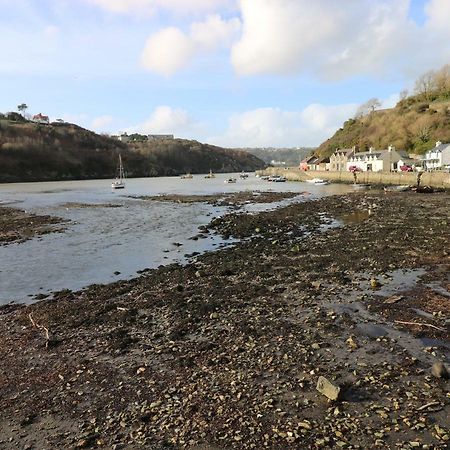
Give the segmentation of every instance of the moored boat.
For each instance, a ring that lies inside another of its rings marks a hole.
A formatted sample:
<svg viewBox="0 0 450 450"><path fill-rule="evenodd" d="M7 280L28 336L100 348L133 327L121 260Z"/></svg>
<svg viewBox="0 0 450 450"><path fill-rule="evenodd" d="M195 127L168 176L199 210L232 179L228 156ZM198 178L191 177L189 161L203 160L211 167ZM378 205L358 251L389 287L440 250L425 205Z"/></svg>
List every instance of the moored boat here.
<svg viewBox="0 0 450 450"><path fill-rule="evenodd" d="M326 180L319 178L313 178L305 181L307 181L307 182L318 185L325 185L330 183Z"/></svg>
<svg viewBox="0 0 450 450"><path fill-rule="evenodd" d="M121 156L119 153L119 161L118 174L116 178L112 183L111 185L112 189L124 189L125 187L125 177L124 170L122 162Z"/></svg>

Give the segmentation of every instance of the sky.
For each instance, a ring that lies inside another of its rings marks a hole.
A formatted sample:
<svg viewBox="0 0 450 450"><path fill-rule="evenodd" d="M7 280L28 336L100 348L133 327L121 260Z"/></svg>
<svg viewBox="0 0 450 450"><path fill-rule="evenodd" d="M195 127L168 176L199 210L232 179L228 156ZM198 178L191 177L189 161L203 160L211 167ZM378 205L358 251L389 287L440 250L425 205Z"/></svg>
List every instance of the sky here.
<svg viewBox="0 0 450 450"><path fill-rule="evenodd" d="M382 101L382 107L394 106L404 88L412 92L415 79L425 72L450 63L450 0L72 0L0 0L0 112L16 111L19 104L27 103L29 114L44 113L54 120L60 118L98 132L114 134L120 133L171 134L227 147L293 147L316 146L332 135L349 118L353 116L359 105L374 97Z"/></svg>

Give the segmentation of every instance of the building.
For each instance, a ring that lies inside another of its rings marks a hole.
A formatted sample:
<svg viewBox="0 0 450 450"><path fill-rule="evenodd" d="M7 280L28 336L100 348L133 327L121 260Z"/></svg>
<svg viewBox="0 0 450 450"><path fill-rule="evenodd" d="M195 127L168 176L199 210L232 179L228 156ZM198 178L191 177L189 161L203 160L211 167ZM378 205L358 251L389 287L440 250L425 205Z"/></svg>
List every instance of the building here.
<svg viewBox="0 0 450 450"><path fill-rule="evenodd" d="M422 161L424 170L434 170L442 168L448 168L450 165L450 143L444 144L439 141L435 143L435 147L427 152L426 153Z"/></svg>
<svg viewBox="0 0 450 450"><path fill-rule="evenodd" d="M126 133L124 133L120 135L116 138L120 141L124 143L128 143L130 140L130 136Z"/></svg>
<svg viewBox="0 0 450 450"><path fill-rule="evenodd" d="M319 170L319 157L315 156L316 155L312 155L308 157L301 161L300 166L300 170L305 170L303 171L312 170Z"/></svg>
<svg viewBox="0 0 450 450"><path fill-rule="evenodd" d="M148 140L159 140L174 139L174 135L172 134L151 134L149 135L148 136Z"/></svg>
<svg viewBox="0 0 450 450"><path fill-rule="evenodd" d="M330 158L328 157L324 157L320 159L319 160L317 164L318 168L317 170L325 171L329 171L330 169Z"/></svg>
<svg viewBox="0 0 450 450"><path fill-rule="evenodd" d="M356 147L346 149L337 149L330 157L330 171L347 171L347 166L348 158L356 151Z"/></svg>
<svg viewBox="0 0 450 450"><path fill-rule="evenodd" d="M371 147L368 152L355 152L348 158L347 165L347 171L350 167L354 167L363 171L371 171L375 172L384 171L396 171L400 168L399 161L404 161L408 157L406 153L402 151L397 151L394 146L389 146L387 150L378 150L378 151Z"/></svg>
<svg viewBox="0 0 450 450"><path fill-rule="evenodd" d="M38 114L37 114L32 117L32 121L38 123L45 124L49 124L49 117L40 113Z"/></svg>

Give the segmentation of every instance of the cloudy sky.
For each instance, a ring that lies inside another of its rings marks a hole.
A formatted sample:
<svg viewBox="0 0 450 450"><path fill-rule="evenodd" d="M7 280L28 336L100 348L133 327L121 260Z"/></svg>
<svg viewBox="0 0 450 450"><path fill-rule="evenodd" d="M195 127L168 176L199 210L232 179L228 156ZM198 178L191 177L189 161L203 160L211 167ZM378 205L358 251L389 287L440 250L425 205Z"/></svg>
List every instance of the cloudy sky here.
<svg viewBox="0 0 450 450"><path fill-rule="evenodd" d="M52 119L62 118L99 132L122 132L167 133L225 146L315 146L328 137L369 98L378 97L386 108L396 103L400 90L412 87L417 75L450 62L450 0L13 0L0 0L0 112L16 110L18 103L28 103L30 113L42 112Z"/></svg>

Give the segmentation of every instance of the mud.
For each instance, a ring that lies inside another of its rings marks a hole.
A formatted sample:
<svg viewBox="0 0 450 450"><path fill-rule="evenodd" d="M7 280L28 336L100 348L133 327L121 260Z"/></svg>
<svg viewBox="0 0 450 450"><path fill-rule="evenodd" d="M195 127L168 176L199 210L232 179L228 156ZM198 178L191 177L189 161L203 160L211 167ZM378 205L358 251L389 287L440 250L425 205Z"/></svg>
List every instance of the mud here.
<svg viewBox="0 0 450 450"><path fill-rule="evenodd" d="M357 193L298 204L258 214L231 214L215 220L202 230L242 239L234 247L199 256L186 266L172 265L146 272L139 279L102 286L96 285L80 292L66 291L30 306L9 305L0 310L0 386L0 448L59 449L88 448L135 449L232 449L416 448L445 449L450 441L450 381L432 376L431 367L437 360L449 364L450 319L448 295L450 259L449 194L381 194ZM315 389L320 375L342 388L340 401L330 401ZM397 321L422 323L406 326ZM379 280L374 290L372 279Z"/></svg>
<svg viewBox="0 0 450 450"><path fill-rule="evenodd" d="M253 203L271 203L295 197L302 194L290 192L266 192L249 191L247 192L241 192L222 194L200 195L189 195L169 194L154 196L148 196L132 197L144 200L163 201L181 203L191 203L204 202L216 206L222 206L233 207L234 209L238 209L246 204Z"/></svg>
<svg viewBox="0 0 450 450"><path fill-rule="evenodd" d="M23 242L29 239L42 235L55 232L63 232L65 229L64 224L66 220L50 216L43 216L32 214L20 209L0 206L0 245L5 245Z"/></svg>

